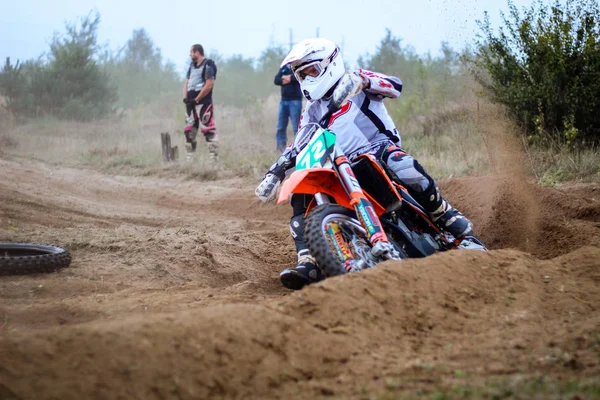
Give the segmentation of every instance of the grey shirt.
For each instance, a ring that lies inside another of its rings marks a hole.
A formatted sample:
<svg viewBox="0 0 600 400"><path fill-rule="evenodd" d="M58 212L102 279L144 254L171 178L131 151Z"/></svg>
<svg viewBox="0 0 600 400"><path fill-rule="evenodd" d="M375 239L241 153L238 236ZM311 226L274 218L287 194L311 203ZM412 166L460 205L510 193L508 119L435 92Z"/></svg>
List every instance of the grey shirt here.
<svg viewBox="0 0 600 400"><path fill-rule="evenodd" d="M201 91L205 84L205 79L215 79L216 72L215 69L211 63L207 63L206 57L198 67L193 60L192 63L191 61L187 74L188 83L187 87L188 91ZM203 71L206 69L206 72Z"/></svg>

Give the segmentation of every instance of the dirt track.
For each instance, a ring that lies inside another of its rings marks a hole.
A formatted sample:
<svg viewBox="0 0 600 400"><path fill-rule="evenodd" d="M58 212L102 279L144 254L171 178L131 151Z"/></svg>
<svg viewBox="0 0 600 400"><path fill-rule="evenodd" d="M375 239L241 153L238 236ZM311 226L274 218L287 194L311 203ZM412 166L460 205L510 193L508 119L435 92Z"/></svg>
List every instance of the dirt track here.
<svg viewBox="0 0 600 400"><path fill-rule="evenodd" d="M72 249L73 266L55 274L0 278L0 399L58 398L62 399L267 398L372 398L383 393L427 393L434 387L448 387L469 377L471 384L484 384L489 378L553 376L557 379L598 377L600 368L600 187L572 186L563 190L537 188L523 181L499 177L460 179L443 183L445 194L472 219L485 242L495 250L488 253L453 252L419 260L391 263L363 273L332 279L296 293L287 292L278 282L278 272L295 261L287 226L288 206L261 205L252 195L254 185L241 179L214 182L170 181L153 178L109 177L92 171L50 167L17 159L0 159L0 240L55 243Z"/></svg>

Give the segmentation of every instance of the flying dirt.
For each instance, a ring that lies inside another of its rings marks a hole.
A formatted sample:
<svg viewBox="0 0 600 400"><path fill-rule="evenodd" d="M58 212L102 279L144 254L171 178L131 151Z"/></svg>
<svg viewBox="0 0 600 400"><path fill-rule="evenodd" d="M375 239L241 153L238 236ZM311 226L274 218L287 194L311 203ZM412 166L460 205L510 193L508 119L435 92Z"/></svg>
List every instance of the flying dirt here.
<svg viewBox="0 0 600 400"><path fill-rule="evenodd" d="M543 377L557 383L574 378L595 381L600 373L600 186L579 184L557 189L539 187L514 175L464 178L441 182L445 194L471 218L490 252L451 251L422 259L386 262L374 269L333 278L294 293L282 288L277 274L296 260L288 228L290 208L260 203L253 194L256 183L240 178L202 182L154 177L110 176L89 170L58 167L14 157L0 158L0 235L1 241L51 243L69 248L74 258L70 267L51 274L0 277L0 399L72 399L325 398L384 398L388 395L427 394L459 384L486 385L498 378L516 385Z"/></svg>

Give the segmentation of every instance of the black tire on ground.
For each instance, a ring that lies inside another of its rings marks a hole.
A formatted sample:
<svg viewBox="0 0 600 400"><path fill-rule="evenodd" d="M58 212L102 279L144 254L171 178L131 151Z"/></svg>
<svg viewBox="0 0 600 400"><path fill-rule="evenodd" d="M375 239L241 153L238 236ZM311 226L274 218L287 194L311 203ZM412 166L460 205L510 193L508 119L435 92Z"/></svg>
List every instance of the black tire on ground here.
<svg viewBox="0 0 600 400"><path fill-rule="evenodd" d="M71 256L68 250L57 246L37 244L11 243L0 243L0 276L13 275L23 275L37 273L44 273L53 272L59 269L69 266L71 262Z"/></svg>
<svg viewBox="0 0 600 400"><path fill-rule="evenodd" d="M346 219L348 221L355 220L358 226L362 228L356 218L355 212L341 206L333 204L324 204L317 207L310 212L305 221L304 236L308 247L311 253L326 276L332 276L346 274L347 272L337 255L334 252L328 242L323 229L324 220L331 218L339 220Z"/></svg>

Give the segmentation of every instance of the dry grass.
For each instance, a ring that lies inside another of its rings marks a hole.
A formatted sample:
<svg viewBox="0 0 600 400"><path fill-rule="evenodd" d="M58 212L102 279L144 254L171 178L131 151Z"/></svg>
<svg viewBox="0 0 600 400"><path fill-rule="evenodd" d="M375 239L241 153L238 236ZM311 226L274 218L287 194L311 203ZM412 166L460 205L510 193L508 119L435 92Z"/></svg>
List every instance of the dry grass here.
<svg viewBox="0 0 600 400"><path fill-rule="evenodd" d="M117 174L133 174L140 175L157 174L166 176L183 174L191 179L212 179L231 176L261 176L277 156L275 149L275 127L277 115L278 98L272 97L257 106L243 110L226 107L216 107L216 121L220 143L221 167L215 168L209 161L205 142L200 138L196 161L189 163L182 162L162 164L160 132L171 132L172 145L178 145L180 156L185 154L184 146L185 140L182 131L184 115L183 106L174 102L169 104L159 103L139 108L116 119L86 123L40 119L5 130L1 135L3 143L11 143L4 149L7 153L52 163L76 167L89 167Z"/></svg>
<svg viewBox="0 0 600 400"><path fill-rule="evenodd" d="M567 146L554 143L544 146L530 146L523 139L522 131L506 117L501 108L485 101L473 98L458 104L448 105L445 109L433 111L428 115L413 117L402 125L403 146L416 158L421 162L431 175L437 178L446 178L469 175L499 174L533 178L540 184L550 186L563 182L574 180L600 182L600 148L572 149Z"/></svg>
<svg viewBox="0 0 600 400"><path fill-rule="evenodd" d="M562 182L569 181L600 182L600 148L596 147L582 148L573 149L566 145L562 144L554 144L550 146L531 146L524 142L523 146L528 156L532 170L535 175L538 182L545 186L553 186Z"/></svg>
<svg viewBox="0 0 600 400"><path fill-rule="evenodd" d="M433 111L429 115L413 117L400 126L403 147L424 166L427 171L435 178L448 178L462 176L490 174L489 152L482 134L482 124L478 117L476 104L465 103L451 106L445 109Z"/></svg>
<svg viewBox="0 0 600 400"><path fill-rule="evenodd" d="M275 151L275 130L277 117L278 97L274 96L243 110L221 106L216 108L216 122L220 140L221 167L215 168L208 160L208 152L203 141L199 142L197 159L191 163L180 162L163 164L161 156L160 132L170 131L173 144L179 146L180 157L184 155L184 138L182 132L183 108L176 104L156 104L135 110L118 119L85 123L42 119L14 127L5 134L5 139L12 143L8 153L74 167L89 167L115 174L156 175L167 177L177 175L199 180L209 180L234 176L244 176L254 179L260 178L278 155ZM488 173L488 157L478 131L475 109L469 109L463 106L459 112L442 110L426 118L415 118L400 126L404 145L434 176L443 177L483 174ZM288 127L288 138L292 138L291 127Z"/></svg>
<svg viewBox="0 0 600 400"><path fill-rule="evenodd" d="M9 151L15 148L17 144L15 140L8 135L9 132L12 132L15 126L15 121L13 117L4 107L5 103L5 99L0 96L0 154L3 152Z"/></svg>
<svg viewBox="0 0 600 400"><path fill-rule="evenodd" d="M583 149L574 149L562 144L551 142L534 146L528 144L524 134L520 128L508 119L499 107L486 103L481 107L479 128L488 150L491 173L528 176L535 179L537 183L547 186L552 186L562 182L575 180L589 182L600 182L600 149L596 147L591 147Z"/></svg>
<svg viewBox="0 0 600 400"><path fill-rule="evenodd" d="M251 105L242 110L230 107L216 106L216 121L220 143L220 165L216 168L209 160L205 143L200 138L196 160L189 163L182 161L164 164L161 155L160 132L170 131L173 145L179 146L180 157L184 159L183 106L173 99L169 102L161 102L139 108L115 119L86 123L40 119L19 126L5 114L0 129L0 152L62 165L97 169L113 174L154 175L166 177L181 176L196 180L210 180L239 176L255 180L260 178L278 155L275 150L275 137L278 103L278 96L273 96L261 102ZM456 103L398 123L404 146L436 179L496 173L512 173L511 168L519 167L519 174L534 175L540 183L549 184L575 178L600 179L598 148L576 153L562 149L543 150L526 148L526 153L512 126L497 107L468 95ZM387 103L393 116L396 100ZM288 138L293 136L288 126Z"/></svg>

